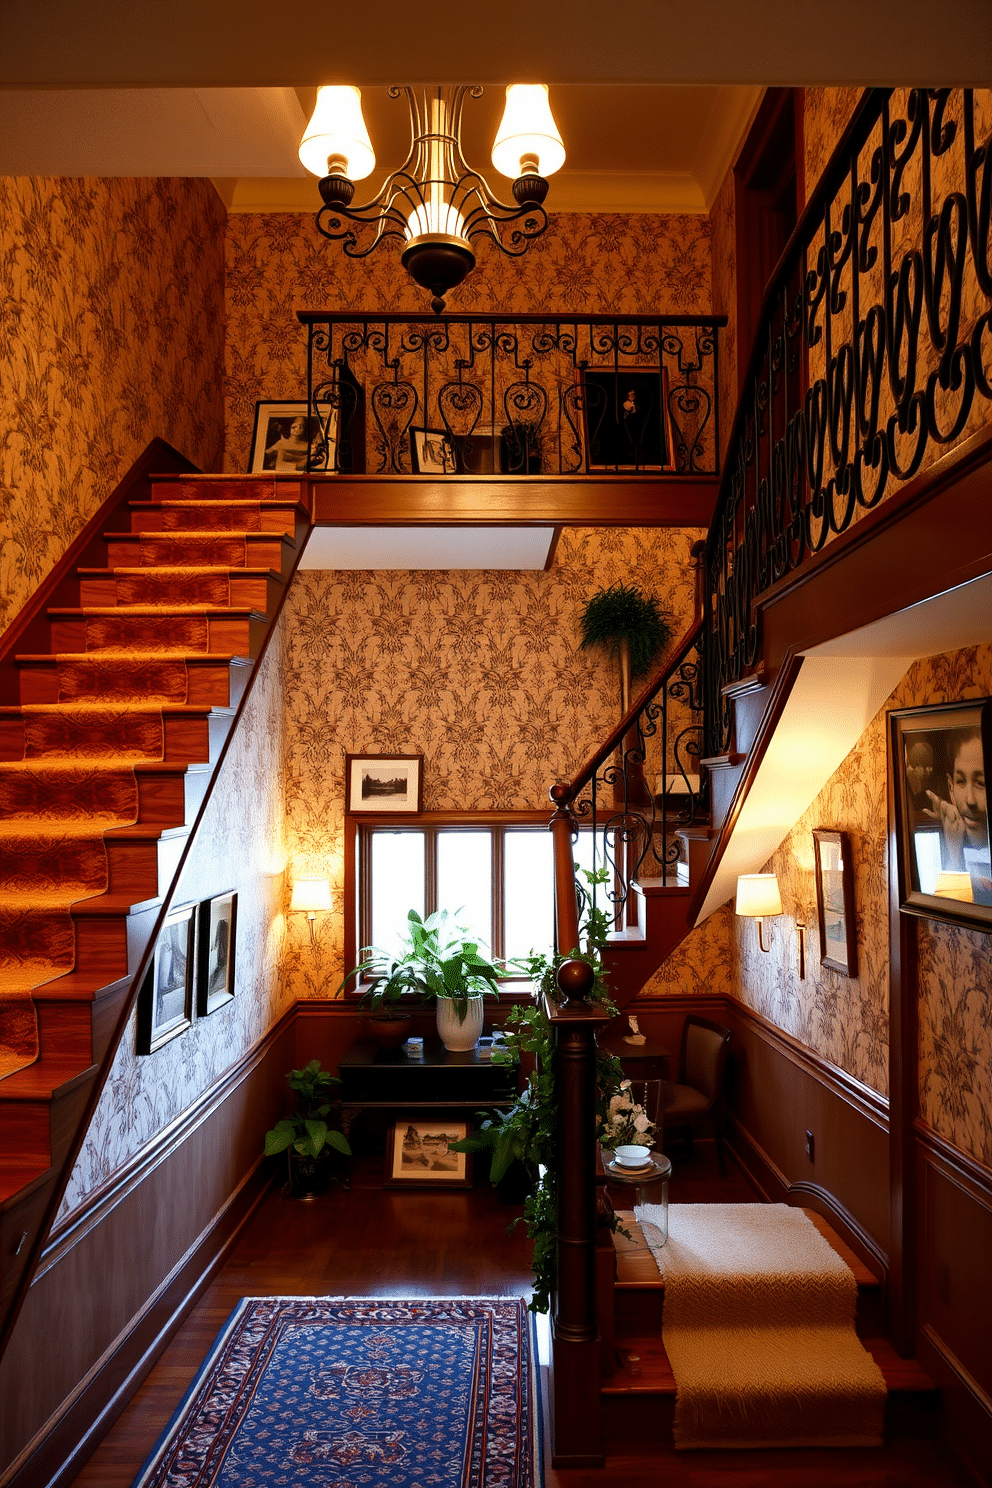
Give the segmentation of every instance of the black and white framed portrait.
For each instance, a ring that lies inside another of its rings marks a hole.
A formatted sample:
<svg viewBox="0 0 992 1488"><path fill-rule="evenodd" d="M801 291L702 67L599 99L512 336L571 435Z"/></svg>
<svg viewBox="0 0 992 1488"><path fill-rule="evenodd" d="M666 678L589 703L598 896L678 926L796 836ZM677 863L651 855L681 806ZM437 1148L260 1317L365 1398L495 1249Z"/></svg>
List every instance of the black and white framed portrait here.
<svg viewBox="0 0 992 1488"><path fill-rule="evenodd" d="M582 373L581 402L588 471L671 471L675 466L671 425L668 406L668 377L664 370L645 368L602 370L590 368Z"/></svg>
<svg viewBox="0 0 992 1488"><path fill-rule="evenodd" d="M164 923L156 944L153 959L142 984L137 1004L137 1054L151 1054L184 1032L192 1024L196 962L197 908L195 904L170 911Z"/></svg>
<svg viewBox="0 0 992 1488"><path fill-rule="evenodd" d="M237 892L228 892L200 904L199 951L199 964L197 984L197 1012L199 1016L209 1015L233 1000L235 992L235 961L237 918Z"/></svg>
<svg viewBox="0 0 992 1488"><path fill-rule="evenodd" d="M990 700L968 701L960 703L902 710L890 714L890 752L898 859L900 908L926 917L964 922L976 928L992 929L992 873L984 763L990 735Z"/></svg>

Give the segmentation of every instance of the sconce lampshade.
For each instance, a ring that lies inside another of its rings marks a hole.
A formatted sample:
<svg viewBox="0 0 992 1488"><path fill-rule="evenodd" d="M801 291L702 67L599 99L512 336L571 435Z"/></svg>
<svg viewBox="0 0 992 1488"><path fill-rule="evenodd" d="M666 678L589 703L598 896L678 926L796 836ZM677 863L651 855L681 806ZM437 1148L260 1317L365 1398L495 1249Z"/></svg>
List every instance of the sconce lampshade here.
<svg viewBox="0 0 992 1488"><path fill-rule="evenodd" d="M519 178L523 174L522 157L533 157L528 166L545 178L560 169L565 159L564 145L550 108L547 84L527 85L518 84L507 86L505 108L492 150L492 163L501 174L511 179Z"/></svg>
<svg viewBox="0 0 992 1488"><path fill-rule="evenodd" d="M329 881L325 878L300 878L293 884L290 910L311 913L330 911L332 907Z"/></svg>
<svg viewBox="0 0 992 1488"><path fill-rule="evenodd" d="M776 874L751 874L738 876L735 909L736 915L759 918L781 915L783 911L777 878Z"/></svg>
<svg viewBox="0 0 992 1488"><path fill-rule="evenodd" d="M935 896L969 903L973 902L973 889L970 873L958 871L943 871L938 872L933 892Z"/></svg>
<svg viewBox="0 0 992 1488"><path fill-rule="evenodd" d="M329 174L328 160L334 156L344 161L342 172L349 180L356 181L366 178L375 168L375 156L362 111L360 90L353 86L324 85L318 89L316 105L299 146L299 157L306 169L321 179Z"/></svg>

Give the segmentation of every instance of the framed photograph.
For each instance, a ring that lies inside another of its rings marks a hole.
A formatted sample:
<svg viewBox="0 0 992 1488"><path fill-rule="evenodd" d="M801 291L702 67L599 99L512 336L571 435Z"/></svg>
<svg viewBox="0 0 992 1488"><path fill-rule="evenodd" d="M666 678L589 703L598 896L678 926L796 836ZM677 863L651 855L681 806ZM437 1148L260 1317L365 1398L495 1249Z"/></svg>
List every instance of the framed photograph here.
<svg viewBox="0 0 992 1488"><path fill-rule="evenodd" d="M193 904L170 912L165 921L155 947L154 956L139 993L137 1009L137 1053L145 1055L153 1053L191 1026L193 1015L193 998L196 962L197 906Z"/></svg>
<svg viewBox="0 0 992 1488"><path fill-rule="evenodd" d="M256 402L255 417L248 473L299 474L357 473L364 469L364 405L361 387L346 367L336 367L329 379L315 388L312 408L305 400L264 400Z"/></svg>
<svg viewBox="0 0 992 1488"><path fill-rule="evenodd" d="M397 1117L390 1127L387 1139L385 1186L465 1188L471 1187L471 1154L450 1151L450 1143L463 1140L468 1134L468 1123L464 1120L425 1120L418 1117Z"/></svg>
<svg viewBox="0 0 992 1488"><path fill-rule="evenodd" d="M197 986L197 1016L207 1016L233 1000L235 989L235 964L237 909L237 892L229 892L202 903L199 908L199 944Z"/></svg>
<svg viewBox="0 0 992 1488"><path fill-rule="evenodd" d="M900 909L926 917L964 923L974 928L992 930L992 875L984 766L985 751L992 748L992 703L982 700L896 711L890 714L890 765L897 855Z"/></svg>
<svg viewBox="0 0 992 1488"><path fill-rule="evenodd" d="M346 755L346 809L349 814L415 813L422 810L423 786L423 755L354 756Z"/></svg>
<svg viewBox="0 0 992 1488"><path fill-rule="evenodd" d="M412 472L416 474L435 475L452 475L458 472L457 456L453 442L446 432L421 428L410 428Z"/></svg>
<svg viewBox="0 0 992 1488"><path fill-rule="evenodd" d="M815 875L821 964L851 977L857 975L857 961L853 867L848 837L845 832L814 828Z"/></svg>
<svg viewBox="0 0 992 1488"><path fill-rule="evenodd" d="M633 368L628 370L586 369L582 375L582 400L587 470L650 471L669 471L675 469L674 450L668 406L668 380L666 371L647 368Z"/></svg>
<svg viewBox="0 0 992 1488"><path fill-rule="evenodd" d="M503 467L505 438L504 431L478 425L469 436L450 435L445 431L414 428L410 430L411 448L412 473L437 475L502 473Z"/></svg>

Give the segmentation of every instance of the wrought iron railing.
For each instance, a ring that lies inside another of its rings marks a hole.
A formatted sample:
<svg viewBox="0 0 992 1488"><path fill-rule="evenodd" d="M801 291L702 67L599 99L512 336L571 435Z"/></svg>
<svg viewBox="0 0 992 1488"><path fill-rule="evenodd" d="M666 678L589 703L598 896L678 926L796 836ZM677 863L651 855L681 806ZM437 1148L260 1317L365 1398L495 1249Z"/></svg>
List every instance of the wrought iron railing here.
<svg viewBox="0 0 992 1488"><path fill-rule="evenodd" d="M308 331L308 405L315 424L309 468L314 473L568 475L714 476L718 471L719 413L717 404L719 331L726 317L550 315L446 315L298 312Z"/></svg>
<svg viewBox="0 0 992 1488"><path fill-rule="evenodd" d="M570 782L557 783L550 792L559 816L567 816L573 836L580 829L593 829L593 866L607 869L607 881L588 892L593 906L605 909L613 931L621 931L634 919L631 892L636 880L648 878L673 886L678 883L681 852L677 831L694 823L705 808L705 783L698 766L703 736L704 639L701 607L702 543L692 550L697 569L697 610L685 632L668 650L655 673L618 725ZM555 883L574 883L574 873L564 862ZM556 854L572 853L567 840L556 841ZM578 890L580 919L586 891L579 885Z"/></svg>
<svg viewBox="0 0 992 1488"><path fill-rule="evenodd" d="M718 504L706 549L707 757L725 753L730 741L731 712L721 688L751 673L759 658L757 602L764 591L802 564L982 419L992 392L992 265L990 261L990 200L992 188L990 95L967 90L874 90L865 96L806 209L770 283L726 457Z"/></svg>

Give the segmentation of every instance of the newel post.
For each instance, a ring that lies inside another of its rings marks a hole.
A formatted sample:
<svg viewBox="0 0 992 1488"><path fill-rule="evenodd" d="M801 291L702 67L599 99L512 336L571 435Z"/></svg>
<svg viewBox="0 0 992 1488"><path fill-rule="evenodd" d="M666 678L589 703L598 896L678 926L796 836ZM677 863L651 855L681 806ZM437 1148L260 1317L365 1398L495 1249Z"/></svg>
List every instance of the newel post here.
<svg viewBox="0 0 992 1488"><path fill-rule="evenodd" d="M557 1233L557 1284L551 1311L550 1413L552 1462L555 1467L599 1466L604 1462L600 1419L601 1365L596 1299L595 1073L597 1029L610 1021L606 1012L587 1000L595 976L585 961L568 960L559 968L558 983L562 996L560 1004L544 1003L555 1042L555 1067L558 1108ZM579 932L571 842L572 820L565 802L556 800L558 813L551 823L555 846L557 937L559 951L566 955L579 945Z"/></svg>

